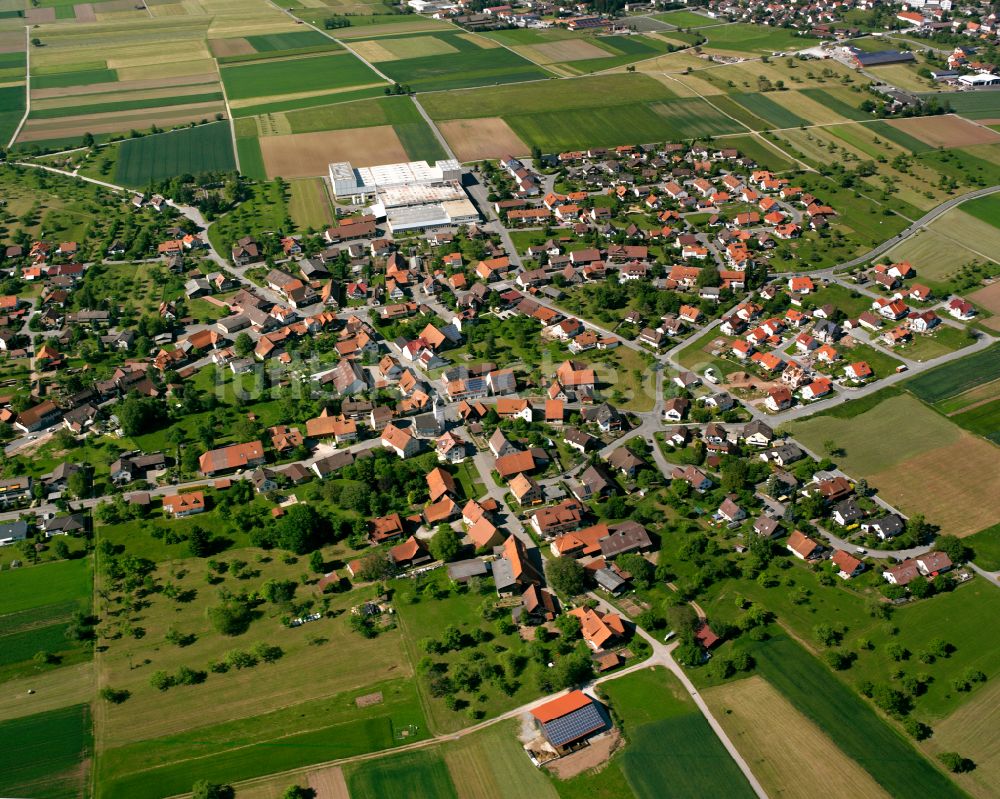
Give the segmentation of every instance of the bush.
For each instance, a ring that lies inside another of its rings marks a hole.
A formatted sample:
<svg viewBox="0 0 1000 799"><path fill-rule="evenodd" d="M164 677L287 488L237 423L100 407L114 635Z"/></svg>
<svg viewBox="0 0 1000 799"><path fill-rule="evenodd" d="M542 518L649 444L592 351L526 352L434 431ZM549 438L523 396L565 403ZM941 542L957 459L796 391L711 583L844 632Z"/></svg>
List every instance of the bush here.
<svg viewBox="0 0 1000 799"><path fill-rule="evenodd" d="M113 704L121 704L131 697L131 693L127 690L123 689L119 690L106 686L100 690L99 695L101 698Z"/></svg>
<svg viewBox="0 0 1000 799"><path fill-rule="evenodd" d="M230 600L218 606L208 608L207 613L210 621L217 632L227 636L236 636L244 633L248 629L253 617L252 611L245 604Z"/></svg>
<svg viewBox="0 0 1000 799"><path fill-rule="evenodd" d="M173 679L166 671L158 670L151 676L150 681L151 686L161 691L165 691L172 687L174 683Z"/></svg>
<svg viewBox="0 0 1000 799"><path fill-rule="evenodd" d="M937 756L944 766L954 773L965 773L974 770L976 766L974 762L970 759L963 757L956 752L942 752Z"/></svg>

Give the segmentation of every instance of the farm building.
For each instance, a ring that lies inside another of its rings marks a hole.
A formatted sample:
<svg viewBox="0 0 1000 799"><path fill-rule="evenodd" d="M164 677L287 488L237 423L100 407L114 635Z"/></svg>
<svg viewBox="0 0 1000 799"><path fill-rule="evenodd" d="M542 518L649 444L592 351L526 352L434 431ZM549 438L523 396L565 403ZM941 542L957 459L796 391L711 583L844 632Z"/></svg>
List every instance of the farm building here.
<svg viewBox="0 0 1000 799"><path fill-rule="evenodd" d="M864 52L852 47L852 55L855 65L860 68L912 62L916 61L913 53L890 50L874 52Z"/></svg>
<svg viewBox="0 0 1000 799"><path fill-rule="evenodd" d="M559 755L565 754L582 744L591 736L604 730L608 725L599 705L591 697L579 690L575 690L568 694L540 705L530 711L549 746Z"/></svg>

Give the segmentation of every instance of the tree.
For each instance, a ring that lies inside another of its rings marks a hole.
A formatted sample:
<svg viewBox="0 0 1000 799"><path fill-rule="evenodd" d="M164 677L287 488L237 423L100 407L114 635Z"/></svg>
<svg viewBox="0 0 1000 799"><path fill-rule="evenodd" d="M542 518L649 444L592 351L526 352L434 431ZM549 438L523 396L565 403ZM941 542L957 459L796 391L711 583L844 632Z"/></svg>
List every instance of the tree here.
<svg viewBox="0 0 1000 799"><path fill-rule="evenodd" d="M53 545L54 553L61 559L67 559L69 555L69 547L65 540L59 538L55 540Z"/></svg>
<svg viewBox="0 0 1000 799"><path fill-rule="evenodd" d="M314 799L316 792L311 788L307 788L296 785L290 785L285 791L282 796L282 799Z"/></svg>
<svg viewBox="0 0 1000 799"><path fill-rule="evenodd" d="M89 148L95 146L95 140L93 134L89 132L86 132L83 137L82 142L83 146Z"/></svg>
<svg viewBox="0 0 1000 799"><path fill-rule="evenodd" d="M447 562L453 560L458 553L461 545L459 537L453 529L447 525L442 525L431 539L429 545L430 552L435 559Z"/></svg>
<svg viewBox="0 0 1000 799"><path fill-rule="evenodd" d="M201 527L196 525L190 531L188 535L188 548L192 555L196 557L206 557L213 553L214 545L214 540L211 534Z"/></svg>
<svg viewBox="0 0 1000 799"><path fill-rule="evenodd" d="M970 559L973 555L972 549L961 540L952 535L941 535L935 540L934 545L935 550L945 553L955 565L965 562Z"/></svg>
<svg viewBox="0 0 1000 799"><path fill-rule="evenodd" d="M560 557L548 562L548 580L551 586L565 596L577 596L585 591L584 572L583 568L577 560L566 557Z"/></svg>
<svg viewBox="0 0 1000 799"><path fill-rule="evenodd" d="M234 341L234 348L237 354L241 357L246 357L254 348L253 342L249 335L245 332L241 332Z"/></svg>
<svg viewBox="0 0 1000 799"><path fill-rule="evenodd" d="M313 572L317 574L325 574L326 564L321 551L317 549L310 555L310 567Z"/></svg>
<svg viewBox="0 0 1000 799"><path fill-rule="evenodd" d="M696 612L688 604L671 605L665 609L668 628L676 633L680 638L685 639L689 637L698 627L700 622Z"/></svg>
<svg viewBox="0 0 1000 799"><path fill-rule="evenodd" d="M261 595L269 602L273 604L281 604L289 602L293 599L298 584L292 580L280 580L272 578L264 583L261 588Z"/></svg>
<svg viewBox="0 0 1000 799"><path fill-rule="evenodd" d="M276 544L282 548L302 555L318 548L329 541L330 526L327 520L318 513L311 505L300 503L289 507L284 515L280 518L276 526Z"/></svg>
<svg viewBox="0 0 1000 799"><path fill-rule="evenodd" d="M625 571L631 573L633 584L641 588L647 588L652 584L654 577L654 568L648 560L638 553L626 553L618 557L618 565Z"/></svg>
<svg viewBox="0 0 1000 799"><path fill-rule="evenodd" d="M362 558L360 566L355 575L360 581L372 582L384 579L392 576L396 570L395 564L386 551L375 551Z"/></svg>
<svg viewBox="0 0 1000 799"><path fill-rule="evenodd" d="M234 789L230 785L224 784L212 783L202 780L195 783L192 789L192 799L234 799L235 795Z"/></svg>
<svg viewBox="0 0 1000 799"><path fill-rule="evenodd" d="M963 757L955 751L941 752L938 757L944 766L954 773L964 773L969 772L975 769L976 765L971 759Z"/></svg>
<svg viewBox="0 0 1000 799"><path fill-rule="evenodd" d="M100 690L99 695L104 700L116 705L124 702L132 695L128 690L120 689L115 689L109 686L105 686Z"/></svg>
<svg viewBox="0 0 1000 799"><path fill-rule="evenodd" d="M240 635L247 630L253 618L253 614L249 607L234 600L227 600L223 604L208 608L207 613L209 619L217 631L223 635L232 636Z"/></svg>

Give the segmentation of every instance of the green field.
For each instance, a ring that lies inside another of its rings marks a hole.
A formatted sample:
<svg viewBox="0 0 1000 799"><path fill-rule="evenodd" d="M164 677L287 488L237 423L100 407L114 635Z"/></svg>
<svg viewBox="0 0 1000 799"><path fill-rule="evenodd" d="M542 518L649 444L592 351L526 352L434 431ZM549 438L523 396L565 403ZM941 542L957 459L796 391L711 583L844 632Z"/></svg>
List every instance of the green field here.
<svg viewBox="0 0 1000 799"><path fill-rule="evenodd" d="M210 102L222 100L223 96L221 91L214 91L192 95L188 94L162 98L145 98L88 104L82 104L71 107L36 109L30 114L30 119L53 119L84 114L102 114L120 111L128 111L149 108L160 108Z"/></svg>
<svg viewBox="0 0 1000 799"><path fill-rule="evenodd" d="M857 107L837 98L830 92L823 89L813 88L800 90L801 94L813 100L838 113L848 119L862 121L870 117L866 114Z"/></svg>
<svg viewBox="0 0 1000 799"><path fill-rule="evenodd" d="M1000 445L1000 398L975 407L951 417L952 421L961 427L986 438Z"/></svg>
<svg viewBox="0 0 1000 799"><path fill-rule="evenodd" d="M681 10L674 10L666 13L655 15L654 18L675 26L679 28L695 28L721 24L720 20L714 19L691 11Z"/></svg>
<svg viewBox="0 0 1000 799"><path fill-rule="evenodd" d="M444 761L438 752L417 751L348 767L346 774L351 799L409 799L413 797L425 797L437 799L459 799Z"/></svg>
<svg viewBox="0 0 1000 799"><path fill-rule="evenodd" d="M884 139L891 141L915 154L927 152L934 149L932 146L906 133L902 130L882 120L867 122L866 126Z"/></svg>
<svg viewBox="0 0 1000 799"><path fill-rule="evenodd" d="M258 137L254 136L239 136L236 141L237 151L239 159L240 173L256 180L262 181L267 180L267 176Z"/></svg>
<svg viewBox="0 0 1000 799"><path fill-rule="evenodd" d="M906 382L905 387L923 401L933 404L962 393L981 384L1000 378L1000 343L974 354L929 371Z"/></svg>
<svg viewBox="0 0 1000 799"><path fill-rule="evenodd" d="M379 69L396 82L407 85L418 91L436 91L535 80L551 77L548 72L506 48L483 48L453 33L407 36L406 39L431 38L442 41L456 52L379 62ZM391 48L393 37L384 37L375 41Z"/></svg>
<svg viewBox="0 0 1000 799"><path fill-rule="evenodd" d="M6 146L13 135L24 114L25 102L25 87L21 85L0 88L0 146Z"/></svg>
<svg viewBox="0 0 1000 799"><path fill-rule="evenodd" d="M152 799L189 790L194 774L199 778L228 782L242 780L317 763L390 748L403 742L396 733L413 725L418 731L404 741L414 741L426 736L426 727L412 681L401 680L369 686L362 690L292 706L271 713L194 729L180 734L138 742L101 753L98 774L102 797L117 799ZM354 701L357 696L380 691L384 702L367 708L357 708Z"/></svg>
<svg viewBox="0 0 1000 799"><path fill-rule="evenodd" d="M0 739L5 743L0 749L0 794L7 796L29 796L41 799L75 799L86 794L87 772L81 765L90 755L92 740L90 710L87 705L78 705L0 723Z"/></svg>
<svg viewBox="0 0 1000 799"><path fill-rule="evenodd" d="M594 45L610 53L610 57L576 60L561 65L563 69L576 74L607 70L642 60L651 58L669 51L670 45L663 40L639 35L627 36L599 36L587 40Z"/></svg>
<svg viewBox="0 0 1000 799"><path fill-rule="evenodd" d="M229 123L224 121L125 141L119 145L119 153L114 180L125 186L144 187L151 181L158 181L186 174L196 174L206 172L223 172L236 169Z"/></svg>
<svg viewBox="0 0 1000 799"><path fill-rule="evenodd" d="M572 83L557 81L538 82L516 86L492 87L466 91L433 93L420 98L421 104L433 119L440 120L534 114L562 111L599 109L614 106L661 102L676 95L661 83L644 74L615 74L573 79ZM565 90L571 85L572 91Z"/></svg>
<svg viewBox="0 0 1000 799"><path fill-rule="evenodd" d="M781 128L796 127L809 124L809 120L799 116L787 107L779 102L781 94L775 94L773 99L770 95L759 93L733 95L732 99L757 116L769 121L774 128Z"/></svg>
<svg viewBox="0 0 1000 799"><path fill-rule="evenodd" d="M282 60L272 60L241 65L231 65L221 68L221 75L229 100L235 100L348 87L381 82L380 78L369 67L349 53L342 52L333 54Z"/></svg>
<svg viewBox="0 0 1000 799"><path fill-rule="evenodd" d="M655 103L641 103L567 111L554 111L529 114L511 114L503 117L524 142L547 151L555 151L583 148L596 145L610 146L637 142L646 143L723 135L737 132L740 126L700 98L677 98Z"/></svg>
<svg viewBox="0 0 1000 799"><path fill-rule="evenodd" d="M996 525L966 538L964 542L974 549L974 562L982 568L992 571L1000 570L1000 525Z"/></svg>
<svg viewBox="0 0 1000 799"><path fill-rule="evenodd" d="M49 74L34 74L34 69L31 78L32 89L60 88L103 83L110 83L118 81L118 74L115 70L99 67L85 70L56 72Z"/></svg>
<svg viewBox="0 0 1000 799"><path fill-rule="evenodd" d="M751 158L762 167L777 172L782 172L792 168L793 164L786 156L769 143L762 139L751 135L744 135L740 136L727 136L721 141L725 146L737 148L741 156ZM712 98L714 103L717 98Z"/></svg>
<svg viewBox="0 0 1000 799"><path fill-rule="evenodd" d="M955 113L970 119L993 119L1000 118L1000 92L990 91L970 91L968 92L950 92L944 97ZM925 99L932 98L942 100L942 95L937 93L922 95Z"/></svg>
<svg viewBox="0 0 1000 799"><path fill-rule="evenodd" d="M1000 227L1000 194L994 194L988 196L975 199L967 202L962 205L962 210L978 219L996 227Z"/></svg>
<svg viewBox="0 0 1000 799"><path fill-rule="evenodd" d="M722 25L703 32L709 39L704 48L751 54L767 54L778 51L801 50L812 46L817 42L813 38L800 36L790 30L738 23L729 25Z"/></svg>
<svg viewBox="0 0 1000 799"><path fill-rule="evenodd" d="M665 796L696 799L707 796L750 797L754 794L742 773L710 726L675 677L662 668L643 670L607 683L602 687L617 715L624 720L628 743L617 761L637 799L658 799Z"/></svg>
<svg viewBox="0 0 1000 799"><path fill-rule="evenodd" d="M782 634L751 647L759 672L780 691L796 708L820 727L846 755L858 763L896 799L965 796L946 776L928 761L898 732L881 719L863 699L833 676L831 672L797 643Z"/></svg>
<svg viewBox="0 0 1000 799"><path fill-rule="evenodd" d="M76 559L0 572L0 608L6 614L58 603L67 603L89 598L92 590L91 564L89 559Z"/></svg>
<svg viewBox="0 0 1000 799"><path fill-rule="evenodd" d="M294 50L311 47L326 46L333 48L340 46L319 31L307 30L293 32L247 36L245 40L259 53L267 53L279 51Z"/></svg>

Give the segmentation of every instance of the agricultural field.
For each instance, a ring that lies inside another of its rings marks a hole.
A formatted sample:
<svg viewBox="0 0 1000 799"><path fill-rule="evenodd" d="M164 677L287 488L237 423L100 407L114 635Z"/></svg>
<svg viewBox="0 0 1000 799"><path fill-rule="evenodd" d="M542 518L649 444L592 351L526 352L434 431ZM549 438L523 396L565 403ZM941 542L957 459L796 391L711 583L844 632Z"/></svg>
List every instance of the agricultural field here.
<svg viewBox="0 0 1000 799"><path fill-rule="evenodd" d="M745 94L743 95L733 95L732 99L756 116L770 123L769 127L776 128L796 127L808 124L808 121L791 110L796 105L793 103L777 102L765 94Z"/></svg>
<svg viewBox="0 0 1000 799"><path fill-rule="evenodd" d="M823 785L823 792L832 799L887 799L890 795L856 762L847 757L820 727L800 712L767 681L757 675L703 691L703 697L769 795L800 799L811 799L815 794L817 785Z"/></svg>
<svg viewBox="0 0 1000 799"><path fill-rule="evenodd" d="M665 22L677 28L686 28L693 29L721 24L717 20L709 17L692 11L682 10L676 10L660 14L654 15L655 19Z"/></svg>
<svg viewBox="0 0 1000 799"><path fill-rule="evenodd" d="M291 195L288 206L290 215L297 229L302 230L311 228L320 229L330 223L333 218L333 211L328 193L322 180L318 179L304 179L291 182Z"/></svg>
<svg viewBox="0 0 1000 799"><path fill-rule="evenodd" d="M821 663L792 639L782 635L750 647L760 674L804 716L819 726L841 751L867 771L888 794L899 799L925 797L930 793L937 797L960 797L961 793L942 771L920 756L911 744L876 713L859 695L842 683Z"/></svg>
<svg viewBox="0 0 1000 799"><path fill-rule="evenodd" d="M946 98L948 103L954 112L969 119L990 121L1000 119L1000 97L996 92L988 91L974 91L949 93ZM940 94L924 94L925 99L931 97L940 99Z"/></svg>
<svg viewBox="0 0 1000 799"><path fill-rule="evenodd" d="M722 795L737 797L752 796L752 791L739 769L677 679L663 668L657 667L639 671L602 685L602 690L615 714L622 719L628 743L610 762L620 768L630 789L637 799L653 799L667 795L683 798ZM698 762L698 769L689 767Z"/></svg>
<svg viewBox="0 0 1000 799"><path fill-rule="evenodd" d="M973 355L937 368L907 381L906 388L918 398L932 405L941 406L952 398L965 394L983 385L1000 379L1000 345L995 345ZM945 410L956 410L946 406Z"/></svg>
<svg viewBox="0 0 1000 799"><path fill-rule="evenodd" d="M490 39L500 42L530 61L543 66L563 76L570 76L614 69L634 62L653 58L669 51L671 44L659 36L632 35L623 36L576 33L559 29L546 30L517 29L487 34Z"/></svg>
<svg viewBox="0 0 1000 799"><path fill-rule="evenodd" d="M907 260L914 266L919 276L919 280L932 288L940 295L947 295L951 289L951 282L964 266L974 261L995 261L995 254L1000 246L1000 228L965 211L963 206L948 211L934 220L923 229L892 249L887 256L895 261Z"/></svg>
<svg viewBox="0 0 1000 799"><path fill-rule="evenodd" d="M422 750L347 767L345 774L351 799L405 799L412 796L424 796L445 799L459 799L444 759L438 753Z"/></svg>
<svg viewBox="0 0 1000 799"><path fill-rule="evenodd" d="M736 147L741 155L752 159L761 166L775 172L783 172L793 168L793 163L785 154L772 144L761 138L749 134L745 135L726 136L722 140L726 146ZM712 103L717 102L714 97Z"/></svg>
<svg viewBox="0 0 1000 799"><path fill-rule="evenodd" d="M923 513L930 522L940 525L942 533L965 536L1000 522L1000 508L985 499L1000 493L1000 475L994 467L997 451L994 445L965 431L912 397L901 395L886 400L852 419L820 415L791 423L791 432L810 448L822 452L824 441L832 440L846 453L836 462L852 476L863 477L878 489L882 497L908 515ZM965 479L969 469L980 477L975 481ZM915 379L913 386L930 377L933 373ZM946 464L962 464L963 469L947 468ZM893 446L884 446L891 439Z"/></svg>
<svg viewBox="0 0 1000 799"><path fill-rule="evenodd" d="M190 173L231 171L236 168L233 152L230 128L226 121L126 141L117 146L119 151L114 181L123 185L141 188L153 181L158 181Z"/></svg>
<svg viewBox="0 0 1000 799"><path fill-rule="evenodd" d="M25 69L25 57L23 52L0 53L0 83L4 84L0 89L0 145L5 146L11 139L24 114L26 90L23 81Z"/></svg>
<svg viewBox="0 0 1000 799"><path fill-rule="evenodd" d="M87 765L92 752L90 709L86 703L7 721L0 722L0 735L6 743L0 752L0 793L9 796L36 796L54 799L73 799L86 793L89 775Z"/></svg>
<svg viewBox="0 0 1000 799"><path fill-rule="evenodd" d="M736 24L716 26L708 30L700 31L709 39L703 48L709 52L734 53L744 55L765 55L780 51L794 51L808 48L816 44L816 39L798 35L790 30L737 23Z"/></svg>
<svg viewBox="0 0 1000 799"><path fill-rule="evenodd" d="M952 777L960 786L976 799L989 799L995 794L996 786L1000 780L1000 739L994 733L1000 723L1000 681L993 681L970 701L935 727L934 736L924 744L925 750L934 755L946 751L958 751L975 763L976 767L972 772Z"/></svg>
<svg viewBox="0 0 1000 799"><path fill-rule="evenodd" d="M287 179L321 177L327 174L328 164L335 161L350 161L355 166L368 166L409 160L400 138L391 125L365 128L261 137L259 144L267 177L272 178L280 176Z"/></svg>
<svg viewBox="0 0 1000 799"><path fill-rule="evenodd" d="M300 96L304 93L319 92L327 94L336 89L351 89L381 85L383 80L359 59L346 52L314 54L284 59L271 59L240 64L230 64L221 68L221 78L231 103L251 99L255 105L267 105L289 95Z"/></svg>
<svg viewBox="0 0 1000 799"><path fill-rule="evenodd" d="M1000 134L984 126L975 124L957 116L945 115L919 118L888 120L885 125L893 127L933 148L957 148L1000 143Z"/></svg>
<svg viewBox="0 0 1000 799"><path fill-rule="evenodd" d="M443 32L396 36L386 36L365 40L353 40L348 44L352 50L371 62L392 80L418 91L437 91L542 79L551 76L548 72L490 39L469 33Z"/></svg>

